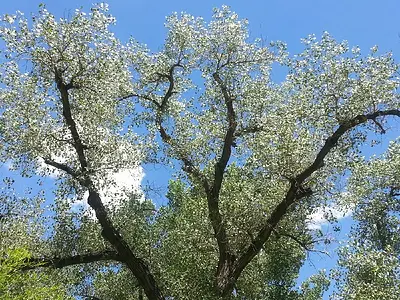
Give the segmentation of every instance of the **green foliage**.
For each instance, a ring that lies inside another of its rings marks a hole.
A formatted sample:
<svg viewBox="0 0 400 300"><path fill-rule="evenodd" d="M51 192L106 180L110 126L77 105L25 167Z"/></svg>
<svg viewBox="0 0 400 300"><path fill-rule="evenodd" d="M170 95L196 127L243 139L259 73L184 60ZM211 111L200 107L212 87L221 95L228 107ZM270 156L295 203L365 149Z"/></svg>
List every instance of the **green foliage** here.
<svg viewBox="0 0 400 300"><path fill-rule="evenodd" d="M9 249L2 254L0 266L0 298L6 300L31 300L60 299L72 299L66 294L64 289L61 284L54 283L51 277L43 273L35 271L20 271L24 268L31 267L35 264L29 263L30 253L26 250L22 248L17 248L15 249Z"/></svg>
<svg viewBox="0 0 400 300"><path fill-rule="evenodd" d="M322 294L323 295L325 291L327 291L330 285L330 281L327 275L322 271L319 272L319 273L312 276L304 282L302 284L300 290L301 290L299 300L316 300L321 299Z"/></svg>

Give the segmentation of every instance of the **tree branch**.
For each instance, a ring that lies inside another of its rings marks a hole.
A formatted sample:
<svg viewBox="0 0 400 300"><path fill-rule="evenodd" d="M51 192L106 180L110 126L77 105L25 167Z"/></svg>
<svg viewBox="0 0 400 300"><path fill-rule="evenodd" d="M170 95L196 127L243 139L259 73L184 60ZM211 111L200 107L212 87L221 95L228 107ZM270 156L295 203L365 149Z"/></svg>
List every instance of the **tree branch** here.
<svg viewBox="0 0 400 300"><path fill-rule="evenodd" d="M158 111L157 124L162 139L164 143L168 144L177 149L177 156L184 163L184 171L194 176L203 183L207 197L209 216L217 242L220 256L217 270L217 284L222 281L218 278L224 278L227 273L230 273L235 257L229 253L228 240L226 231L219 208L219 196L225 170L231 155L231 150L234 140L234 134L237 126L235 113L233 106L233 99L229 94L228 90L218 73L214 73L213 77L222 92L227 111L228 128L225 135L224 142L221 155L215 165L213 182L211 187L206 178L193 164L187 155L178 150L172 137L167 133L162 124L162 116L169 100L173 94L174 84L174 79L173 75L174 69L180 64L174 64L169 70L169 74L157 74L161 77L167 78L169 82L168 89L164 96L160 106L158 106Z"/></svg>
<svg viewBox="0 0 400 300"><path fill-rule="evenodd" d="M64 164L62 164L47 158L43 158L43 159L46 164L54 167L65 172L73 177L77 177L77 173L71 168L68 166Z"/></svg>
<svg viewBox="0 0 400 300"><path fill-rule="evenodd" d="M44 267L63 268L69 266L80 264L85 264L94 262L105 261L114 261L123 262L123 259L119 256L117 252L113 251L104 251L98 252L78 255L67 257L51 257L53 258L45 257L39 258L35 257L27 259L25 263L29 265L23 267L23 270L36 269L34 268Z"/></svg>
<svg viewBox="0 0 400 300"><path fill-rule="evenodd" d="M174 140L166 131L162 124L162 116L165 112L166 107L169 100L172 96L174 92L174 71L176 67L183 67L179 62L170 67L168 74L156 73L161 77L167 78L169 85L167 91L163 97L161 104L153 99L148 99L152 102L156 104L157 110L158 115L156 121L156 125L158 126L162 141L167 144L176 149L177 158L183 162L183 168L185 172L192 175L201 182L207 193L208 193L210 189L210 185L207 179L201 172L194 164L190 159L189 156L181 151Z"/></svg>
<svg viewBox="0 0 400 300"><path fill-rule="evenodd" d="M233 98L230 94L225 84L217 72L212 75L222 92L226 108L228 127L226 131L221 154L215 166L213 184L211 192L207 194L209 216L217 242L219 250L219 259L217 271L217 288L220 290L225 283L226 275L232 272L233 264L236 258L230 253L228 237L219 207L219 200L220 192L225 171L229 160L231 156L232 147L234 142L234 136L237 125L235 112L233 105Z"/></svg>
<svg viewBox="0 0 400 300"><path fill-rule="evenodd" d="M244 269L259 252L262 248L264 244L268 239L276 226L286 213L289 207L296 201L306 196L310 195L310 190L305 190L301 187L305 180L324 165L324 159L332 149L336 146L339 139L346 133L358 125L365 123L369 120L374 120L379 117L388 116L396 116L400 117L400 110L396 109L392 109L393 110L379 111L364 115L359 115L348 121L341 124L336 130L325 142L323 146L318 153L313 163L302 172L295 177L292 181L288 191L285 197L275 208L270 215L265 224L251 244L236 261L232 277L229 283L226 287L224 293L225 294L230 292L234 283ZM301 190L306 191L306 193L301 192Z"/></svg>
<svg viewBox="0 0 400 300"><path fill-rule="evenodd" d="M141 98L149 101L156 105L157 108L161 108L161 105L155 100L149 96L147 95L143 95L132 93L134 94L129 94L121 97L116 100L120 101L125 100L134 97Z"/></svg>
<svg viewBox="0 0 400 300"><path fill-rule="evenodd" d="M227 113L228 128L225 135L224 142L221 155L215 167L214 179L212 192L214 197L218 198L221 187L224 172L231 155L231 149L234 135L237 125L236 121L236 117L233 106L233 98L230 94L226 86L220 77L218 73L214 73L213 76L215 80L220 88L223 94L225 105L226 105Z"/></svg>
<svg viewBox="0 0 400 300"><path fill-rule="evenodd" d="M168 75L159 73L157 74L161 77L166 77L169 82L169 86L167 91L162 100L161 106L160 108L162 113L164 113L168 101L173 94L174 86L175 86L174 77L174 71L176 67L182 67L182 65L178 62L170 67Z"/></svg>
<svg viewBox="0 0 400 300"><path fill-rule="evenodd" d="M381 134L385 134L386 132L386 131L382 125L383 124L381 124L377 121L375 120L377 119L373 119L373 121L380 130L381 132Z"/></svg>
<svg viewBox="0 0 400 300"><path fill-rule="evenodd" d="M85 148L76 127L76 124L72 116L67 85L63 81L60 70L55 69L55 80L60 93L62 102L64 119L71 133L74 142L74 146L80 163L83 178L79 181L82 186L88 189L89 193L88 202L89 206L93 208L96 216L102 228L102 237L106 240L114 247L121 259L126 265L137 279L139 283L143 288L147 296L151 300L159 300L164 299L160 289L157 284L146 263L142 259L135 255L124 238L120 235L119 231L115 228L108 215L108 213L92 180L87 171L88 163L84 152Z"/></svg>
<svg viewBox="0 0 400 300"><path fill-rule="evenodd" d="M279 232L275 229L273 229L273 231L277 236L278 238L282 237L286 237L289 238L294 241L305 250L309 252L316 252L328 255L330 254L325 251L318 250L313 248L310 248L310 246L318 242L318 240L314 240L306 242L303 241L298 237L288 233L283 233Z"/></svg>
<svg viewBox="0 0 400 300"><path fill-rule="evenodd" d="M174 139L166 132L161 122L158 125L160 134L163 141L165 143L176 149L177 158L182 161L183 165L183 170L189 174L193 175L195 178L201 182L207 194L210 190L210 186L209 183L207 179L201 172L193 163L189 158L188 155L184 154L176 145L176 143Z"/></svg>
<svg viewBox="0 0 400 300"><path fill-rule="evenodd" d="M59 91L61 95L61 99L63 108L63 113L64 119L71 133L73 140L73 145L76 151L82 170L82 172L86 172L87 168L87 163L84 152L85 147L84 146L77 130L76 124L71 114L71 109L69 101L68 91L69 89L68 85L64 83L62 77L61 72L57 69L55 69L55 80Z"/></svg>

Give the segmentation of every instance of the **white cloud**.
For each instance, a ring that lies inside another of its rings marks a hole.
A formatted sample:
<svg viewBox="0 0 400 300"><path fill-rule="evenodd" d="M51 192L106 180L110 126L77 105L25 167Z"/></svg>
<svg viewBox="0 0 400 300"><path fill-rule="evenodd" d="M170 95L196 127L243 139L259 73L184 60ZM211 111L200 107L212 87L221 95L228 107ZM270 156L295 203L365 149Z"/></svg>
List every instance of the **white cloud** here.
<svg viewBox="0 0 400 300"><path fill-rule="evenodd" d="M136 194L140 196L139 201L144 201L143 191L141 189L141 182L144 176L144 172L142 167L138 166L136 161L131 160L132 157L142 157L135 145L132 145L124 140L119 141L119 146L111 152L113 144L116 140L110 139L111 137L108 130L103 128L97 128L98 140L98 146L107 148L107 151L98 157L99 161L97 163L102 166L114 167L114 171L118 165L123 167L116 172L110 170L98 168L95 173L92 179L99 192L104 205L110 207L112 206L117 207L121 205L122 201L126 199L128 195ZM46 164L43 158L38 158L37 163L37 174L55 179L65 176L64 172L50 165ZM59 155L52 154L51 159L54 161L61 164L69 165L76 160L76 153L72 147L65 147L64 151ZM78 195L68 200L71 205L71 210L85 209L94 217L94 213L87 203L88 191L82 195ZM66 136L65 133L60 132L61 138L65 140L71 139L68 133ZM109 163L111 155L119 158L112 164ZM81 127L77 124L78 130L83 131ZM110 143L110 150L106 147Z"/></svg>
<svg viewBox="0 0 400 300"><path fill-rule="evenodd" d="M139 167L131 169L123 169L113 174L109 175L109 181L114 183L107 186L109 187L99 191L105 205L110 204L115 204L116 197L123 197L128 194L132 194L134 193L139 194L143 193L140 187L144 174L143 169Z"/></svg>
<svg viewBox="0 0 400 300"><path fill-rule="evenodd" d="M140 195L139 201L143 201L144 199L143 193L141 187L141 182L145 175L142 167L136 167L138 168L126 169L122 169L115 173L110 174L101 180L100 184L104 187L99 190L102 202L106 206L112 206L116 207L120 206L122 201L130 194L136 194ZM86 191L83 196L78 199L71 199L71 210L86 209L90 216L94 218L94 211L87 205L88 192Z"/></svg>
<svg viewBox="0 0 400 300"><path fill-rule="evenodd" d="M337 205L333 205L331 206L323 207L319 208L313 213L308 216L307 227L311 230L316 230L321 229L322 225L326 225L329 223L328 219L332 217L337 219L338 220L348 217L352 214L352 210L348 208L341 207Z"/></svg>

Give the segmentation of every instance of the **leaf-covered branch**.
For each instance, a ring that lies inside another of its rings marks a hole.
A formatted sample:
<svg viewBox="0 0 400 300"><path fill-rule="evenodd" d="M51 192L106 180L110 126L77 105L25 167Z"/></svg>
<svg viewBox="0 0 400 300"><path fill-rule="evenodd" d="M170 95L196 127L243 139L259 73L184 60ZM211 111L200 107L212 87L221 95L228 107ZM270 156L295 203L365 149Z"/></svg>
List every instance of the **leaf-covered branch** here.
<svg viewBox="0 0 400 300"><path fill-rule="evenodd" d="M182 67L182 65L178 62L169 68L168 74L157 73L158 76L167 79L169 84L167 90L162 99L161 104L151 97L139 95L133 95L150 101L156 106L156 111L157 115L156 122L161 138L164 143L169 145L174 148L177 158L182 161L184 171L192 175L201 182L206 191L210 191L210 185L207 179L191 160L188 154L183 152L181 148L171 135L168 134L164 127L162 123L163 115L165 112L169 100L172 96L174 92L175 81L174 80L174 70L178 67Z"/></svg>
<svg viewBox="0 0 400 300"><path fill-rule="evenodd" d="M315 172L324 166L324 159L337 144L340 138L353 128L370 120L374 120L379 117L384 116L396 116L400 117L400 110L393 109L395 110L378 111L370 114L363 115L359 115L348 121L340 125L332 135L328 138L326 140L323 146L317 155L313 163L293 179L284 199L277 205L270 215L265 224L251 244L241 256L236 263L234 274L234 278L238 278L243 270L258 253L262 248L264 244L269 238L274 229L279 222L285 215L289 207L297 200L306 195L302 194L300 198L298 193L304 182L307 179Z"/></svg>
<svg viewBox="0 0 400 300"><path fill-rule="evenodd" d="M64 119L68 126L74 141L74 145L81 167L83 178L80 182L89 192L88 203L94 210L97 218L102 228L102 235L116 250L121 258L140 283L149 299L163 299L162 293L157 284L146 263L140 258L135 255L124 238L120 234L118 230L114 226L110 219L107 211L102 201L93 181L87 173L88 162L84 153L85 148L76 127L76 124L72 116L67 85L63 81L62 75L58 69L55 73L56 79L57 87L61 95Z"/></svg>
<svg viewBox="0 0 400 300"><path fill-rule="evenodd" d="M214 198L218 199L220 191L224 173L228 162L231 156L232 146L234 136L237 124L236 117L233 105L233 98L230 94L225 84L221 78L218 73L214 73L213 76L223 94L225 104L226 108L226 112L228 124L228 128L225 134L224 143L223 142L222 152L215 166L215 170L214 177L212 193Z"/></svg>
<svg viewBox="0 0 400 300"><path fill-rule="evenodd" d="M74 265L81 264L85 264L95 262L105 261L109 261L124 262L117 252L113 251L104 251L100 252L76 255L68 257L41 257L43 258L33 257L29 258L25 261L26 265L23 269L34 269L39 267L43 267L62 268Z"/></svg>

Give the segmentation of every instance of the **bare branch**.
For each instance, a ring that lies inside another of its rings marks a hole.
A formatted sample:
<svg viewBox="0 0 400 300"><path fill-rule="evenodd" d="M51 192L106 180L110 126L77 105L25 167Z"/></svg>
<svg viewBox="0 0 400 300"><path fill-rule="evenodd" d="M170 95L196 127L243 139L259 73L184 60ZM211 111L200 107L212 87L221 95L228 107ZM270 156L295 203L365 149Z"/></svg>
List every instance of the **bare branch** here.
<svg viewBox="0 0 400 300"><path fill-rule="evenodd" d="M319 240L303 241L298 237L288 233L283 233L279 232L275 229L273 229L273 231L277 236L278 238L283 237L287 237L294 241L305 250L309 252L316 252L324 254L328 256L330 256L328 252L320 250L314 248L310 248L310 246L314 245L315 243L319 242Z"/></svg>
<svg viewBox="0 0 400 300"><path fill-rule="evenodd" d="M134 94L129 94L121 97L116 100L120 101L125 100L134 97L141 98L149 101L156 105L156 107L160 109L161 107L161 105L154 99L147 95L143 95L132 93Z"/></svg>
<svg viewBox="0 0 400 300"><path fill-rule="evenodd" d="M43 158L43 159L46 164L54 167L65 172L70 175L74 177L77 177L77 173L73 169L68 166L64 164L62 164L47 158Z"/></svg>
<svg viewBox="0 0 400 300"><path fill-rule="evenodd" d="M377 121L375 120L377 119L372 119L373 121L377 126L380 130L381 132L381 134L385 134L386 132L387 131L383 128L382 124L381 124Z"/></svg>

